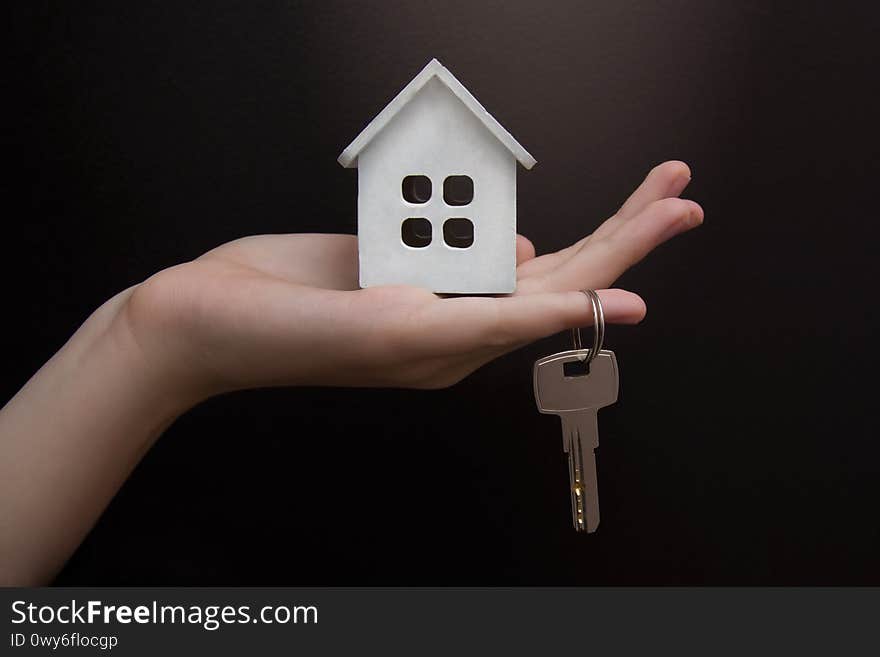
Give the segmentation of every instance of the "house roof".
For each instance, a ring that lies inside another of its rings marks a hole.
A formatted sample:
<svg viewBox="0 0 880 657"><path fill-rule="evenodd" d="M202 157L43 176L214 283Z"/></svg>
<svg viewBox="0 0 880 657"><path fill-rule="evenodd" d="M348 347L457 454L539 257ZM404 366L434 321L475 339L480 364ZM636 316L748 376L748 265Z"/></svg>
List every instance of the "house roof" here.
<svg viewBox="0 0 880 657"><path fill-rule="evenodd" d="M536 163L535 159L479 102L437 59L432 59L413 80L406 85L342 152L338 158L339 163L346 168L356 167L358 155L416 95L432 78L436 77L452 92L511 153L524 168L531 169Z"/></svg>

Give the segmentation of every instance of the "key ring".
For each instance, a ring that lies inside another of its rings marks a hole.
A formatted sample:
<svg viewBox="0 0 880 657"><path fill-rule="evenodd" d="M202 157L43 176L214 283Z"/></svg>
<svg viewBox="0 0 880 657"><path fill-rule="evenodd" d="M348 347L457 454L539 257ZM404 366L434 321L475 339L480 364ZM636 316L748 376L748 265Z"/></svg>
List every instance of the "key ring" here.
<svg viewBox="0 0 880 657"><path fill-rule="evenodd" d="M596 356L603 346L605 329L604 314L600 298L594 290L580 290L590 301L592 307L594 320L593 324L594 328L594 335L593 344L585 360L585 364L589 365ZM583 350L583 346L579 327L571 328L571 333L574 350Z"/></svg>

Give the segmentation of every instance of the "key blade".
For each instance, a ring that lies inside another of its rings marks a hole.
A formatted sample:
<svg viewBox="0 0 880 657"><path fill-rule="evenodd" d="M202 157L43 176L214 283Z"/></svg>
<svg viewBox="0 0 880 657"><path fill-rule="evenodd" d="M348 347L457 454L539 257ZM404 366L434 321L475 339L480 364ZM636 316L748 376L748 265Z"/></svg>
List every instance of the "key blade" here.
<svg viewBox="0 0 880 657"><path fill-rule="evenodd" d="M573 528L577 531L591 533L595 532L599 524L599 516L597 470L594 450L598 443L597 410L590 410L562 415L564 445L567 457L569 471L571 504Z"/></svg>
<svg viewBox="0 0 880 657"><path fill-rule="evenodd" d="M589 437L578 433L571 453L577 455L578 465L579 487L577 491L579 514L575 524L575 530L590 533L594 533L599 526L600 518L596 461L595 453L590 444L594 441Z"/></svg>

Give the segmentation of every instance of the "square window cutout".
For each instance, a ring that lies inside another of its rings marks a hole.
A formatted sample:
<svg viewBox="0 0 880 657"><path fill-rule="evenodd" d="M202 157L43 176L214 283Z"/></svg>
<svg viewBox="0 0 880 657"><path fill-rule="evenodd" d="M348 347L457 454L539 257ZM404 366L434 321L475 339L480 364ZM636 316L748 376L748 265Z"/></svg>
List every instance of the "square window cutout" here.
<svg viewBox="0 0 880 657"><path fill-rule="evenodd" d="M404 244L414 248L423 248L428 246L432 240L432 226L429 220L425 218L408 218L402 223L401 232L401 237Z"/></svg>
<svg viewBox="0 0 880 657"><path fill-rule="evenodd" d="M471 203L474 196L474 185L473 181L469 176L463 175L453 175L447 177L444 181L444 200L447 205L454 206L463 206Z"/></svg>
<svg viewBox="0 0 880 657"><path fill-rule="evenodd" d="M409 175L404 178L402 182L402 196L407 202L415 204L422 204L426 203L431 199L432 193L432 185L431 181L427 176L421 175Z"/></svg>
<svg viewBox="0 0 880 657"><path fill-rule="evenodd" d="M474 241L474 225L468 218L450 218L444 222L443 229L444 240L447 245L454 248L467 248L473 245Z"/></svg>

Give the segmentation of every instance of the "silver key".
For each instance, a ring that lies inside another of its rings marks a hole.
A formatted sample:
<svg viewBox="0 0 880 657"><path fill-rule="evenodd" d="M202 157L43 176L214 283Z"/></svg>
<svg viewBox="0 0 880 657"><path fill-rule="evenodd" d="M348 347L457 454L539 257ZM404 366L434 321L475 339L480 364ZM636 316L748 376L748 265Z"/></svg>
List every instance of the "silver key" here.
<svg viewBox="0 0 880 657"><path fill-rule="evenodd" d="M614 352L600 349L589 362L590 349L578 349L562 352L540 359L535 364L533 374L535 396L538 409L541 413L559 415L562 423L564 449L568 456L573 524L576 531L596 532L599 522L596 465L594 450L598 447L597 411L616 402L618 395L618 369Z"/></svg>

